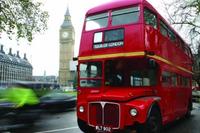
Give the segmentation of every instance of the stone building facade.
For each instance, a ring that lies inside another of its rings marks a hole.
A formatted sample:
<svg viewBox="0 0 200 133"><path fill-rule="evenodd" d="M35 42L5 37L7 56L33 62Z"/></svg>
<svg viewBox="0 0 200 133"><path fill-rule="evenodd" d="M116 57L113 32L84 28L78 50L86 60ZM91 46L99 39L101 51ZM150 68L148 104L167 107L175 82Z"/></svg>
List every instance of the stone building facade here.
<svg viewBox="0 0 200 133"><path fill-rule="evenodd" d="M4 51L3 46L4 45L1 45L0 52L0 85L12 83L18 81L31 81L32 79L32 72L33 68L29 61L27 60L26 55L25 53L24 56L23 58L20 57L19 52L18 50L16 54L14 54L13 55L12 50L10 47L9 52L7 55Z"/></svg>

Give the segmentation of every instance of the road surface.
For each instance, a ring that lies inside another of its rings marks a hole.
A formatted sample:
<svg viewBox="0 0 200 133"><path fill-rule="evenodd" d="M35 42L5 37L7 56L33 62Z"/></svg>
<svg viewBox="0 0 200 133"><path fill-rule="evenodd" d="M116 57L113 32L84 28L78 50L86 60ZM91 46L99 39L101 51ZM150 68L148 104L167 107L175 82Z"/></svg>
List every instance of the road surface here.
<svg viewBox="0 0 200 133"><path fill-rule="evenodd" d="M43 116L42 120L39 121L33 126L21 129L16 129L12 131L10 131L8 132L15 133L82 133L79 128L78 128L76 119L77 119L75 110L71 110L66 112L53 114L47 114ZM192 112L192 117L189 119L182 119L166 127L165 128L163 132L166 133L199 133L200 129L200 123L199 125L200 119L200 105L195 104L194 109Z"/></svg>

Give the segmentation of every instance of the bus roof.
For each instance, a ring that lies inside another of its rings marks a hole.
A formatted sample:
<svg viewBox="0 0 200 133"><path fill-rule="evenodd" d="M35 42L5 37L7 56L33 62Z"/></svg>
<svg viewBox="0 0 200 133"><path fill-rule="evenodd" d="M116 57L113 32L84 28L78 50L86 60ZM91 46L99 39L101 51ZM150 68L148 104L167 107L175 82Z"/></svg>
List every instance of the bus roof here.
<svg viewBox="0 0 200 133"><path fill-rule="evenodd" d="M87 15L90 14L92 14L100 12L106 11L110 9L121 8L119 7L124 7L128 6L142 3L147 3L145 4L151 5L145 0L125 0L127 1L123 0L111 0L113 1L100 5L95 7L89 10L88 9Z"/></svg>
<svg viewBox="0 0 200 133"><path fill-rule="evenodd" d="M90 9L90 10L87 11L86 16L94 14L99 13L113 9L115 9L128 6L132 5L143 4L144 4L159 16L174 33L183 41L185 46L189 48L188 44L185 41L177 32L158 12L148 1L144 0L111 0L110 2L100 5Z"/></svg>

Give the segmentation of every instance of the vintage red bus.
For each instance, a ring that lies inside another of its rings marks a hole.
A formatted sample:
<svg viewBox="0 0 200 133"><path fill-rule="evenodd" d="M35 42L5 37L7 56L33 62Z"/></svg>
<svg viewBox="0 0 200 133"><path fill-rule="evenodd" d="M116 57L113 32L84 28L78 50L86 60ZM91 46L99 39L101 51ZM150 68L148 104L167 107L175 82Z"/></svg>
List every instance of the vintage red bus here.
<svg viewBox="0 0 200 133"><path fill-rule="evenodd" d="M101 5L91 9L87 12L83 28L78 59L78 90L77 113L78 125L83 132L103 132L128 131L136 130L141 133L159 133L162 126L181 117L190 115L192 108L192 88L191 84L192 72L192 55L189 47L177 33L167 23L159 13L145 0L115 0L112 2Z"/></svg>

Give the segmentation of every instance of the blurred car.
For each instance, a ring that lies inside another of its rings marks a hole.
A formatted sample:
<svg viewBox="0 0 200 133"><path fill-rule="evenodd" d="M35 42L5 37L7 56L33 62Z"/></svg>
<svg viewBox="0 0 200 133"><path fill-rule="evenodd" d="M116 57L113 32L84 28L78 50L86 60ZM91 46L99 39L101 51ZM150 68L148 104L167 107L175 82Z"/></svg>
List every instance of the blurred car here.
<svg viewBox="0 0 200 133"><path fill-rule="evenodd" d="M191 89L194 91L200 91L200 87L196 87L198 86L194 87Z"/></svg>
<svg viewBox="0 0 200 133"><path fill-rule="evenodd" d="M38 102L33 104L29 104L27 101L28 98L30 101L30 95L27 95L27 93L20 93L20 91L15 91L19 88L16 88L13 86L10 87L5 89L1 89L0 92L0 132L5 130L9 130L22 127L33 124L38 120L40 119L40 115L42 112L42 110L40 108L38 98L36 97ZM32 91L26 91L30 88L23 88L24 92L34 92ZM23 106L22 104L18 105L23 101ZM24 99L19 99L19 97L21 97ZM15 95L12 94L17 94L17 96Z"/></svg>
<svg viewBox="0 0 200 133"><path fill-rule="evenodd" d="M200 103L200 90L196 89L195 88L192 92L192 101L195 102Z"/></svg>
<svg viewBox="0 0 200 133"><path fill-rule="evenodd" d="M3 131L10 130L23 127L30 125L31 125L35 122L40 119L41 110L38 105L32 106L28 106L28 105L18 108L16 108L16 104L9 102L5 101L1 100L3 101L0 101L0 132Z"/></svg>
<svg viewBox="0 0 200 133"><path fill-rule="evenodd" d="M55 111L53 112L61 111L65 111L69 109L75 108L76 107L76 103L77 99L76 96L73 96L69 94L61 92L52 92L50 93L49 93L45 95L40 98L40 105L41 109L44 109L46 111Z"/></svg>

